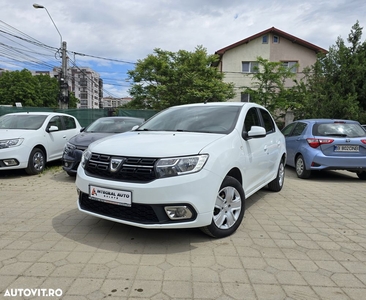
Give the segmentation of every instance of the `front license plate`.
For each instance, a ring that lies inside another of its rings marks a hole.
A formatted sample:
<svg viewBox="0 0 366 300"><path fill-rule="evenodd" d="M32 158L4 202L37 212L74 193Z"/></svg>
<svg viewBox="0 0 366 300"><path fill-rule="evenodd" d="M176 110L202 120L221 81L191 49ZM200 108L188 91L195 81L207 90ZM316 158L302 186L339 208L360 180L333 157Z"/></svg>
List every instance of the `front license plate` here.
<svg viewBox="0 0 366 300"><path fill-rule="evenodd" d="M359 146L357 145L338 145L335 147L335 151L346 152L359 152Z"/></svg>
<svg viewBox="0 0 366 300"><path fill-rule="evenodd" d="M118 205L129 206L130 208L132 201L132 193L129 191L125 191L106 188L90 185L89 188L89 197L90 199L109 203Z"/></svg>

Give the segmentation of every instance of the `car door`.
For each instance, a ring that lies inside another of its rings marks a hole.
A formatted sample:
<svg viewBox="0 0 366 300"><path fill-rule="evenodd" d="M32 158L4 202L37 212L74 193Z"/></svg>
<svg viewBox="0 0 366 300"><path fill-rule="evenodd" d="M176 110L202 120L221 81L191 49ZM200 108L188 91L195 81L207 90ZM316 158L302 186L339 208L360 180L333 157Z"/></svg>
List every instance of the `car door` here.
<svg viewBox="0 0 366 300"><path fill-rule="evenodd" d="M260 186L261 186L264 177L268 176L266 173L269 167L268 164L268 148L266 144L266 140L262 137L260 138L252 138L246 139L242 138L242 153L246 159L247 163L246 168L244 174L244 184L246 188L246 192L249 194ZM245 117L243 127L243 131L249 132L253 126L262 126L262 125L259 113L256 107L251 107L248 111Z"/></svg>
<svg viewBox="0 0 366 300"><path fill-rule="evenodd" d="M287 153L287 164L294 167L295 165L295 157L301 144L301 137L307 126L307 124L303 122L294 122L286 127L283 131L284 136L285 134ZM288 127L291 125L292 127L293 128Z"/></svg>
<svg viewBox="0 0 366 300"><path fill-rule="evenodd" d="M48 160L52 160L61 159L64 147L64 146L67 140L67 137L65 133L64 126L62 121L61 116L57 115L58 116L53 116L49 121L46 127L47 147ZM52 131L50 131L51 126L56 126L58 130Z"/></svg>

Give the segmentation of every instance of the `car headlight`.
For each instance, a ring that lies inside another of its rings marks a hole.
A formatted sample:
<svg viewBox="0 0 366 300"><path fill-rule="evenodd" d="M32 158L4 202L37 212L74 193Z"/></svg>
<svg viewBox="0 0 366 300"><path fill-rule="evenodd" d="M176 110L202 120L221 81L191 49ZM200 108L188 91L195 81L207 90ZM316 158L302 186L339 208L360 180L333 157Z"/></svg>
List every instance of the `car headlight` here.
<svg viewBox="0 0 366 300"><path fill-rule="evenodd" d="M158 178L162 178L183 175L198 172L202 169L208 158L208 154L203 154L205 155L200 155L185 157L167 158L161 159L157 162L156 166L157 176Z"/></svg>
<svg viewBox="0 0 366 300"><path fill-rule="evenodd" d="M92 154L90 150L88 149L87 149L83 152L81 160L81 165L84 169L87 162L88 162L91 157Z"/></svg>
<svg viewBox="0 0 366 300"><path fill-rule="evenodd" d="M0 149L5 148L16 147L21 145L24 140L24 138L14 138L16 139L0 140Z"/></svg>

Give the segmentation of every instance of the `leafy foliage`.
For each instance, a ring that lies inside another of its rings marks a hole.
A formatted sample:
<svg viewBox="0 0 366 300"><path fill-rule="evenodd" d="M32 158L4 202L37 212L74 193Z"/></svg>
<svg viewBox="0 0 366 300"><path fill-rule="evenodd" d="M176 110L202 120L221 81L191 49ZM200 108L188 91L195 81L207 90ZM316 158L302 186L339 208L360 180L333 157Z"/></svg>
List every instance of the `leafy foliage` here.
<svg viewBox="0 0 366 300"><path fill-rule="evenodd" d="M56 78L52 78L47 75L41 75L33 76L29 70L25 69L20 71L4 72L0 77L0 105L10 105L14 106L16 102L20 102L25 107L59 107L59 95L60 89L59 84ZM69 108L75 107L78 100L72 93L69 98Z"/></svg>
<svg viewBox="0 0 366 300"><path fill-rule="evenodd" d="M272 62L259 56L257 59L258 66L254 68L257 73L253 73L252 81L253 83L251 87L244 88L243 92L251 95L251 101L261 104L273 113L277 111L274 115L279 116L278 111L284 111L295 106L295 102L292 101L292 90L286 89L285 82L295 77L295 74L288 67L284 66L282 62ZM292 67L298 67L296 65Z"/></svg>
<svg viewBox="0 0 366 300"><path fill-rule="evenodd" d="M347 41L351 45L347 46L342 38L338 37L335 45L331 46L327 55L320 55L316 63L305 72L305 76L302 81L298 84L297 89L303 91L303 98L299 98L300 108L295 112L296 118L335 118L354 119L366 124L366 67L366 42L361 43L362 30L357 20L350 33Z"/></svg>
<svg viewBox="0 0 366 300"><path fill-rule="evenodd" d="M133 82L131 89L129 91L134 100L128 104L128 108L136 108L161 110L170 106L207 101L217 101L221 102L234 97L234 85L222 82L224 74L210 66L219 59L216 55L208 55L206 49L199 45L194 52L190 52L183 50L176 52L164 51L160 49L154 49L154 54L150 54L144 59L138 61L134 70L128 71L129 77Z"/></svg>

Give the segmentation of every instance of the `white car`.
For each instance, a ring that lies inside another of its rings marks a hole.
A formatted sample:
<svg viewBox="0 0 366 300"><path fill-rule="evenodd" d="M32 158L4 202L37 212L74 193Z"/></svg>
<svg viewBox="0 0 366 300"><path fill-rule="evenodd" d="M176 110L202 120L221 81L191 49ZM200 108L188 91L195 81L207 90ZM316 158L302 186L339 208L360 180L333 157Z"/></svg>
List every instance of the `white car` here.
<svg viewBox="0 0 366 300"><path fill-rule="evenodd" d="M144 228L200 228L208 235L219 238L227 236L235 232L243 218L245 207L245 199L266 186L273 191L280 191L284 183L286 152L284 136L277 127L270 114L265 108L254 103L223 102L219 103L194 104L171 107L153 117L134 131L115 135L93 142L84 153L77 172L76 185L79 193L78 204L79 210L94 216L121 223Z"/></svg>
<svg viewBox="0 0 366 300"><path fill-rule="evenodd" d="M61 113L45 112L24 112L22 113L12 113L4 115L0 117L0 170L25 169L28 174L32 175L37 174L43 171L47 162L55 160L61 159L66 142L72 137L80 132L81 127L77 119L73 116Z"/></svg>

